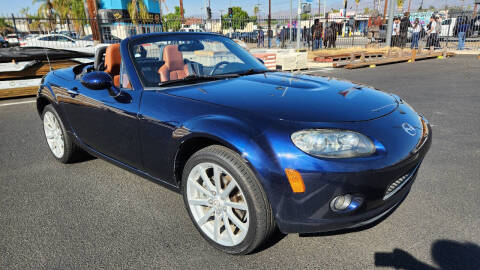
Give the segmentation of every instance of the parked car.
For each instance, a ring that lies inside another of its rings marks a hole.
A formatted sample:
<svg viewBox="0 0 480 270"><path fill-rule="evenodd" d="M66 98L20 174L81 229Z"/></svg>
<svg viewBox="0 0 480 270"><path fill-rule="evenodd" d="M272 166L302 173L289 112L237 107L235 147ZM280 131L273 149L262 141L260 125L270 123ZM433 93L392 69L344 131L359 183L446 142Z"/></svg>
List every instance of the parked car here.
<svg viewBox="0 0 480 270"><path fill-rule="evenodd" d="M58 32L58 33L69 37L73 39L77 39L77 33L73 31L62 31Z"/></svg>
<svg viewBox="0 0 480 270"><path fill-rule="evenodd" d="M8 47L9 43L8 45L8 41L6 41L0 34L0 47L3 48Z"/></svg>
<svg viewBox="0 0 480 270"><path fill-rule="evenodd" d="M181 32L206 32L203 29L199 28L198 28L183 27L178 31Z"/></svg>
<svg viewBox="0 0 480 270"><path fill-rule="evenodd" d="M46 35L41 35L28 39L26 39L20 43L20 46L25 47L41 47L57 49L73 49L78 48L93 47L93 42L85 40L76 40L64 35L58 34L48 34Z"/></svg>
<svg viewBox="0 0 480 270"><path fill-rule="evenodd" d="M102 43L111 44L117 43L121 42L121 39L113 35L105 35L104 34ZM87 35L80 39L83 40L88 41L92 41L93 43L93 36L91 35Z"/></svg>
<svg viewBox="0 0 480 270"><path fill-rule="evenodd" d="M19 44L19 36L18 38L17 34L7 34L5 38L5 39L8 43L8 46L18 46Z"/></svg>
<svg viewBox="0 0 480 270"><path fill-rule="evenodd" d="M106 48L104 53L98 50L94 65L88 63L48 73L42 80L37 97L37 108L42 120L47 144L54 158L63 163L69 163L77 159L83 150L182 194L187 212L201 235L214 247L231 254L245 254L253 251L268 239L277 227L282 233L309 233L353 228L367 225L392 212L407 196L432 141L431 128L426 119L399 97L370 87L328 77L320 77L270 71L255 58L229 38L209 33L155 33L133 36ZM97 64L104 57L105 66Z"/></svg>

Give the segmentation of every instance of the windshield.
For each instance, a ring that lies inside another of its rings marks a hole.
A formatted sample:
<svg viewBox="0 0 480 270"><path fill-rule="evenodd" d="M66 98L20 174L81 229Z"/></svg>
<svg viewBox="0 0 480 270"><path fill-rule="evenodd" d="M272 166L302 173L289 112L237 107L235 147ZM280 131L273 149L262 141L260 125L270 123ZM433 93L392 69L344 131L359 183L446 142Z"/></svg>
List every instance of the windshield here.
<svg viewBox="0 0 480 270"><path fill-rule="evenodd" d="M210 78L229 78L224 75L251 74L257 72L267 72L267 68L254 57L234 42L228 38L216 35L194 34L178 33L180 34L156 35L151 35L144 38L133 40L129 46L134 64L141 81L145 87L154 87L168 84L173 81L179 81L192 82L192 78L197 78L201 79Z"/></svg>

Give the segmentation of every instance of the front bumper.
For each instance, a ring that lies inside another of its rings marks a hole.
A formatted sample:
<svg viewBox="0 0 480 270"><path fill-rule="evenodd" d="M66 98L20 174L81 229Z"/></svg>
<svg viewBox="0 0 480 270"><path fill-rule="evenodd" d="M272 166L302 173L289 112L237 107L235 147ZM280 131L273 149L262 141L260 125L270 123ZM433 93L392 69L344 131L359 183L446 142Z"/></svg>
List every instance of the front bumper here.
<svg viewBox="0 0 480 270"><path fill-rule="evenodd" d="M331 172L300 172L307 188L307 192L293 195L286 195L276 209L275 215L277 224L283 233L310 233L332 231L363 226L374 222L395 210L407 196L415 180L422 161L431 146L431 130L429 126L430 132L428 138L420 149L416 153L411 155L400 162L379 169L345 173ZM334 197L345 194L360 194L364 199L362 205L353 211L348 213L333 212L330 208L330 202ZM385 199L386 191L391 184L401 177L410 173L410 177L393 195Z"/></svg>

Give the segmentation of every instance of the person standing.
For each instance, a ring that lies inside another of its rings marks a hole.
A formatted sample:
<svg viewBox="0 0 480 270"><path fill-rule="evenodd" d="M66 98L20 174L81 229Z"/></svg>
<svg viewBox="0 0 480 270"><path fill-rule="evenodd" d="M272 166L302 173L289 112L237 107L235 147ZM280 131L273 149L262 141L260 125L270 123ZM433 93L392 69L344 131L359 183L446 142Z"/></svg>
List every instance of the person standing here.
<svg viewBox="0 0 480 270"><path fill-rule="evenodd" d="M408 36L408 30L411 26L412 27L410 20L410 16L409 12L405 12L404 15L404 17L402 17L400 25L400 47L403 48L405 47L407 42Z"/></svg>
<svg viewBox="0 0 480 270"><path fill-rule="evenodd" d="M422 26L420 25L419 18L416 18L414 23L413 26L412 41L411 45L411 49L418 49L418 44L420 37L420 33L422 29Z"/></svg>
<svg viewBox="0 0 480 270"><path fill-rule="evenodd" d="M466 32L470 29L470 25L467 18L460 17L456 20L460 21L458 23L457 32L458 30L458 50L463 50L465 46Z"/></svg>
<svg viewBox="0 0 480 270"><path fill-rule="evenodd" d="M379 38L379 34L380 28L383 23L383 20L381 16L379 15L375 18L373 17L369 19L368 26L368 35L369 43L373 43L374 42Z"/></svg>
<svg viewBox="0 0 480 270"><path fill-rule="evenodd" d="M321 46L322 33L320 24L319 19L315 19L314 23L311 28L312 40L312 50L316 50L320 48Z"/></svg>
<svg viewBox="0 0 480 270"><path fill-rule="evenodd" d="M327 30L325 39L326 38L328 42L328 48L336 48L337 30L336 24L332 22L330 26Z"/></svg>
<svg viewBox="0 0 480 270"><path fill-rule="evenodd" d="M257 33L257 47L264 47L264 33L261 27L260 27Z"/></svg>
<svg viewBox="0 0 480 270"><path fill-rule="evenodd" d="M281 48L285 48L285 44L287 36L287 31L285 26L283 26L283 27L280 34L281 42Z"/></svg>
<svg viewBox="0 0 480 270"><path fill-rule="evenodd" d="M436 29L437 30L436 24L437 26L436 20L434 16L433 15L430 19L430 24L429 22L428 28L427 35L428 33L427 44L426 48L431 48L431 47L436 45L437 35Z"/></svg>
<svg viewBox="0 0 480 270"><path fill-rule="evenodd" d="M435 19L436 23L435 28L436 26L436 33L435 44L435 48L441 48L440 41L440 37L442 30L442 20L438 15Z"/></svg>
<svg viewBox="0 0 480 270"><path fill-rule="evenodd" d="M393 27L392 32L392 46L395 47L399 47L400 45L400 38L399 40L400 34L400 20L398 17L394 19Z"/></svg>
<svg viewBox="0 0 480 270"><path fill-rule="evenodd" d="M279 48L281 43L280 44L281 29L279 29L278 24L275 30L275 39L276 47Z"/></svg>

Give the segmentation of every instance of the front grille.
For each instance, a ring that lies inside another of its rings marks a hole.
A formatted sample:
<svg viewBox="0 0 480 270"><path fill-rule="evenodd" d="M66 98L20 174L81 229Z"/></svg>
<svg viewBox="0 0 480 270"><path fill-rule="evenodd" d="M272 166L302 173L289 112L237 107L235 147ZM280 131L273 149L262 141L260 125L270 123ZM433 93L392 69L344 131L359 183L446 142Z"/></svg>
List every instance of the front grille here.
<svg viewBox="0 0 480 270"><path fill-rule="evenodd" d="M412 177L416 171L419 165L416 166L416 167L406 174L399 178L389 185L385 193L383 200L386 200L392 196L402 188Z"/></svg>

